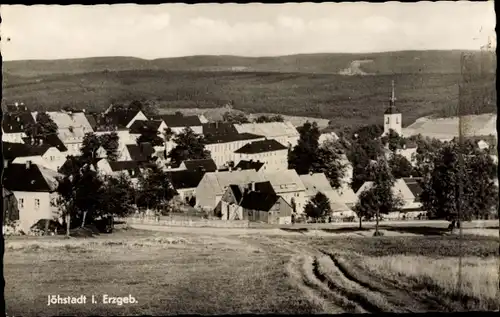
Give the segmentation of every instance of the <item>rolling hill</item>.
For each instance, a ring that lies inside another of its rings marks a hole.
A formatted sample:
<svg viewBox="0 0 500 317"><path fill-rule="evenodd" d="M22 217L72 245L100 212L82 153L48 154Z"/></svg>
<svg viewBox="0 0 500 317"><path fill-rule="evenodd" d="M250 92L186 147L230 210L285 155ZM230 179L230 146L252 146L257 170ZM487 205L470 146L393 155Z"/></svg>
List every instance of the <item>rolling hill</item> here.
<svg viewBox="0 0 500 317"><path fill-rule="evenodd" d="M458 102L458 83L460 79L460 51L408 51L370 54L318 54L255 58L228 56L200 56L150 60L126 57L98 58L46 61L19 61L5 62L3 68L3 94L4 102L22 101L39 109L59 109L65 106L98 110L105 108L112 102L139 99L156 100L162 108L218 108L232 100L236 109L252 113L269 112L287 115L315 117L329 119L336 127L351 126L380 122L390 94L390 81L395 80L398 107L402 110L405 125L410 124L420 117L429 115L448 116L455 115ZM487 80L476 81L470 85L487 88L493 102L479 109L475 109L473 113L496 112L496 91L491 77Z"/></svg>

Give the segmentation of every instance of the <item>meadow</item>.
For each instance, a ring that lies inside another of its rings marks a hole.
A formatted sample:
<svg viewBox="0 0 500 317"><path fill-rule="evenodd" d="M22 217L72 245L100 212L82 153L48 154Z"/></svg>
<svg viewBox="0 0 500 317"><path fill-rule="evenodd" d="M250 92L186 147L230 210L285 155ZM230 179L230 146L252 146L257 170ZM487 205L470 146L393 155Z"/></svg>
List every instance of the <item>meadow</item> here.
<svg viewBox="0 0 500 317"><path fill-rule="evenodd" d="M426 235L382 229L386 235L374 239L372 227L361 231L354 228L320 229L250 229L164 228L160 231L142 230L120 228L115 233L87 238L35 237L7 237L5 245L4 268L7 314L12 315L34 316L41 315L90 315L278 313L407 312L484 310L497 310L498 282L498 236L478 235L482 229L471 229L476 232L466 236L462 244L463 260L463 288L459 293L455 286L459 249L458 238L453 235ZM113 296L133 296L139 302L120 306L100 303L76 305L47 305L47 295L58 295L64 296L95 295L99 301L104 293Z"/></svg>

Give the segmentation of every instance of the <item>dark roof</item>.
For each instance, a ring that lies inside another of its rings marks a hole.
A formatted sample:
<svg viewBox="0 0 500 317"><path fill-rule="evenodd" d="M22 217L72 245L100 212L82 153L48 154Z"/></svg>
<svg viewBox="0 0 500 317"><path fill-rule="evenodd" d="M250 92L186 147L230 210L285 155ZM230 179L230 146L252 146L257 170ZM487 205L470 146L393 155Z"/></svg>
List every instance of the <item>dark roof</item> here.
<svg viewBox="0 0 500 317"><path fill-rule="evenodd" d="M402 113L394 106L393 105L389 106L385 111L384 114L398 114Z"/></svg>
<svg viewBox="0 0 500 317"><path fill-rule="evenodd" d="M243 192L240 187L241 186L236 185L232 184L234 185L229 185L229 188L233 194L237 203L240 203L243 196Z"/></svg>
<svg viewBox="0 0 500 317"><path fill-rule="evenodd" d="M239 133L235 132L237 133L227 134L205 134L205 140L206 144L224 143L231 142L256 139L263 138L263 136L253 134L249 133Z"/></svg>
<svg viewBox="0 0 500 317"><path fill-rule="evenodd" d="M129 175L133 178L137 177L141 172L141 171L137 162L135 161L108 161L109 164L113 172L126 171L128 171Z"/></svg>
<svg viewBox="0 0 500 317"><path fill-rule="evenodd" d="M247 144L233 152L236 153L254 154L261 153L281 150L285 150L288 148L283 145L277 141L273 139L267 139L265 140L255 141Z"/></svg>
<svg viewBox="0 0 500 317"><path fill-rule="evenodd" d="M215 172L217 169L216 163L211 159L201 159L199 160L187 160L183 162L186 167L187 170L193 171L197 171L201 170L205 172Z"/></svg>
<svg viewBox="0 0 500 317"><path fill-rule="evenodd" d="M423 191L421 186L419 182L421 180L420 176L419 178L403 178L403 179L410 190L415 197L415 201L418 202L420 201L420 195L422 192Z"/></svg>
<svg viewBox="0 0 500 317"><path fill-rule="evenodd" d="M202 124L198 116L194 115L185 116L180 114L174 114L172 115L158 115L153 117L154 119L159 120L163 120L169 128L170 127L182 127L201 126Z"/></svg>
<svg viewBox="0 0 500 317"><path fill-rule="evenodd" d="M30 112L30 110L27 106L22 103L17 105L15 104L10 104L6 105L7 112L11 113L24 112Z"/></svg>
<svg viewBox="0 0 500 317"><path fill-rule="evenodd" d="M253 191L251 191L243 194L243 198L240 204L240 206L246 209L256 210L263 211L269 211L275 204L280 197L279 195Z"/></svg>
<svg viewBox="0 0 500 317"><path fill-rule="evenodd" d="M262 167L264 164L263 162L250 160L251 161L245 160L240 160L236 166L235 165L234 169L238 169L245 170L254 169L257 171L259 171Z"/></svg>
<svg viewBox="0 0 500 317"><path fill-rule="evenodd" d="M19 113L5 113L3 116L2 126L4 133L19 133L24 132L27 126L31 124L35 124L35 121L33 117L30 112L21 112Z"/></svg>
<svg viewBox="0 0 500 317"><path fill-rule="evenodd" d="M206 135L212 135L223 134L221 135L230 134L238 134L237 130L234 126L234 124L225 122L209 122L211 123L206 123L202 125L203 129L203 134Z"/></svg>
<svg viewBox="0 0 500 317"><path fill-rule="evenodd" d="M94 114L92 114L86 113L85 116L90 125L94 131L95 131L98 125L98 115Z"/></svg>
<svg viewBox="0 0 500 317"><path fill-rule="evenodd" d="M266 182L256 182L255 185L255 191L270 194L276 194L272 185L269 181L264 181Z"/></svg>
<svg viewBox="0 0 500 317"><path fill-rule="evenodd" d="M27 168L26 164L9 164L7 168L4 169L3 180L3 186L7 189L13 191L42 192L52 192L50 185L47 182L37 165L31 164L29 168Z"/></svg>
<svg viewBox="0 0 500 317"><path fill-rule="evenodd" d="M18 143L2 142L3 146L3 153L4 159L9 161L13 160L18 157L39 156L43 155L51 146L46 144L41 145L37 146L27 145L29 144Z"/></svg>
<svg viewBox="0 0 500 317"><path fill-rule="evenodd" d="M203 177L205 173L200 171L181 170L177 171L166 172L174 188L177 189L194 188L198 186Z"/></svg>
<svg viewBox="0 0 500 317"><path fill-rule="evenodd" d="M129 127L129 132L135 134L142 134L144 130L148 128L149 127L155 129L153 130L158 130L160 126L163 121L161 120L137 120Z"/></svg>
<svg viewBox="0 0 500 317"><path fill-rule="evenodd" d="M42 144L46 144L57 148L60 152L64 152L67 151L67 147L64 144L59 138L56 134L51 134L43 137L43 141ZM31 144L31 138L27 137L23 138L22 138L26 145L27 144Z"/></svg>
<svg viewBox="0 0 500 317"><path fill-rule="evenodd" d="M140 145L134 144L130 144L126 145L127 149L128 150L132 160L138 162L143 162L148 161L148 160L155 152L154 148L153 147L150 143L143 143Z"/></svg>
<svg viewBox="0 0 500 317"><path fill-rule="evenodd" d="M112 108L112 110L108 112L102 120L107 121L112 124L116 126L118 128L125 128L127 124L129 124L139 111L134 111L122 109L117 109L113 110Z"/></svg>

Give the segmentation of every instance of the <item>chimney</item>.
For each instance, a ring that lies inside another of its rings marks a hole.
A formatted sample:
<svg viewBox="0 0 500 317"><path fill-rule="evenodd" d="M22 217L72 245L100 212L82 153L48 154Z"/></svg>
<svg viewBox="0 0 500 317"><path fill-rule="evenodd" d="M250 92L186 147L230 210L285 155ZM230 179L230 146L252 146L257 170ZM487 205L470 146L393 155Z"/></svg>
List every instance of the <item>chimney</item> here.
<svg viewBox="0 0 500 317"><path fill-rule="evenodd" d="M31 165L31 161L29 160L27 161L26 162L26 169L30 169Z"/></svg>

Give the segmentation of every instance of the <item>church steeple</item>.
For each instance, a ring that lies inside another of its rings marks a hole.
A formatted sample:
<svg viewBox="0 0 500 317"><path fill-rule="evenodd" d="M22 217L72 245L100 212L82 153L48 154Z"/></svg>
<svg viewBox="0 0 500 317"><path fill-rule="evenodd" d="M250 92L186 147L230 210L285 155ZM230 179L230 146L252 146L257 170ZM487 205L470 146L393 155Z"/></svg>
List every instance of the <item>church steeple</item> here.
<svg viewBox="0 0 500 317"><path fill-rule="evenodd" d="M396 99L395 95L394 80L392 80L392 88L391 97L389 101L389 107L386 109L385 114L392 114L399 113L399 112L396 108L395 103Z"/></svg>
<svg viewBox="0 0 500 317"><path fill-rule="evenodd" d="M402 114L396 109L395 104L396 99L395 95L394 80L392 80L392 84L391 97L389 101L389 105L384 114L384 135L386 135L392 130L400 135L402 134Z"/></svg>

